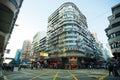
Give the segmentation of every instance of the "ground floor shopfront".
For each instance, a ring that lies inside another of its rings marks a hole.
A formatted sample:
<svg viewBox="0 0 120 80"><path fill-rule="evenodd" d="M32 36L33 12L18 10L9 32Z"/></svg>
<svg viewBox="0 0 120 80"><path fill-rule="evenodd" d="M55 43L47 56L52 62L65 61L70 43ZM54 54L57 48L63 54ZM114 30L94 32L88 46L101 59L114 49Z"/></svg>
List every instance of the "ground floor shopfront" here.
<svg viewBox="0 0 120 80"><path fill-rule="evenodd" d="M95 59L83 56L75 56L71 55L73 56L58 56L50 57L44 61L47 62L48 67L53 68L58 68L67 69L80 68L89 68L90 66L94 66L98 64Z"/></svg>

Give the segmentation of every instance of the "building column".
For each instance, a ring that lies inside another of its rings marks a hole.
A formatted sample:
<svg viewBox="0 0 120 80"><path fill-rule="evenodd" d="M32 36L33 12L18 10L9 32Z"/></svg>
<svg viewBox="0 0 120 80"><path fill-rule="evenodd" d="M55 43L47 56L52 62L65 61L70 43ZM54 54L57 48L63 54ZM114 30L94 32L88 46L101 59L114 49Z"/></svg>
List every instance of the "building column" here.
<svg viewBox="0 0 120 80"><path fill-rule="evenodd" d="M2 64L3 66L3 59L1 55L0 56L0 80L4 80L3 75ZM1 52L0 54L2 54Z"/></svg>

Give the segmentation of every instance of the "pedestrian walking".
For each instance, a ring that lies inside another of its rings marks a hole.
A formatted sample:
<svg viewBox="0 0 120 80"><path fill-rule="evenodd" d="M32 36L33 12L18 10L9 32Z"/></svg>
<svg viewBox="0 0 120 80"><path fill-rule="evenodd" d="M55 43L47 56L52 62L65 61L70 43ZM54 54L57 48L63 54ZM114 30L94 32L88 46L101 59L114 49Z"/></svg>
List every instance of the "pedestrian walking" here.
<svg viewBox="0 0 120 80"><path fill-rule="evenodd" d="M40 69L40 64L41 63L37 62L38 69Z"/></svg>
<svg viewBox="0 0 120 80"><path fill-rule="evenodd" d="M40 64L40 69L42 70L44 65L42 61Z"/></svg>
<svg viewBox="0 0 120 80"><path fill-rule="evenodd" d="M115 76L119 76L119 74L117 70L118 70L118 66L116 62L114 62L113 65L113 75Z"/></svg>
<svg viewBox="0 0 120 80"><path fill-rule="evenodd" d="M113 74L113 64L111 63L109 63L108 66L109 75Z"/></svg>
<svg viewBox="0 0 120 80"><path fill-rule="evenodd" d="M20 71L22 66L21 67L21 63L18 67L18 71Z"/></svg>

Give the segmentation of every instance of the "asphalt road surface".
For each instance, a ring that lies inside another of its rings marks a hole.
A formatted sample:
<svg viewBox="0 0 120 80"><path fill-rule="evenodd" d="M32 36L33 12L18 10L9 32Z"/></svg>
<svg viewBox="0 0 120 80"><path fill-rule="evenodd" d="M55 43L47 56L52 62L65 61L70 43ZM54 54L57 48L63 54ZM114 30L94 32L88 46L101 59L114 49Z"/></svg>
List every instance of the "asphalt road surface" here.
<svg viewBox="0 0 120 80"><path fill-rule="evenodd" d="M86 69L70 70L54 69L42 69L44 70L39 69L35 70L37 69L32 70L30 69L23 69L20 71L16 71L18 70L11 72L12 71L6 72L4 72L5 77L4 75L5 80L103 80L104 77L108 75L108 71L107 71L103 69Z"/></svg>

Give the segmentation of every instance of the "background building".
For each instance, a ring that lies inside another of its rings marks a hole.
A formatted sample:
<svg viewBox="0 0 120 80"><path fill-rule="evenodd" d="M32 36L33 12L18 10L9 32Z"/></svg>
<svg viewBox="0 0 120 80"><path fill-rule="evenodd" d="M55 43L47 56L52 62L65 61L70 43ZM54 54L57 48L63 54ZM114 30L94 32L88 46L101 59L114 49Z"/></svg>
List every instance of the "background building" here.
<svg viewBox="0 0 120 80"><path fill-rule="evenodd" d="M108 37L108 41L112 51L112 53L115 58L120 57L120 3L112 7L112 15L108 17L109 23L110 23L108 27L108 28L105 29L107 37Z"/></svg>
<svg viewBox="0 0 120 80"><path fill-rule="evenodd" d="M32 53L33 57L39 59L40 57L40 55L39 55L41 51L42 51L42 52L46 50L46 36L45 38L46 34L45 32L38 32L34 35L32 43Z"/></svg>
<svg viewBox="0 0 120 80"><path fill-rule="evenodd" d="M22 55L21 59L23 63L27 63L29 60L31 48L31 41L30 40L26 40L23 42L22 51Z"/></svg>
<svg viewBox="0 0 120 80"><path fill-rule="evenodd" d="M46 52L46 37L42 38L39 42L40 43L39 48L40 50L38 51L42 52Z"/></svg>
<svg viewBox="0 0 120 80"><path fill-rule="evenodd" d="M99 43L98 36L97 38L97 33L96 32L92 32L92 34L95 39L97 43Z"/></svg>
<svg viewBox="0 0 120 80"><path fill-rule="evenodd" d="M95 57L99 60L103 60L106 59L102 56L104 55L103 45L99 40L97 36L97 33L93 32L92 33L92 34L94 38L96 43L95 46L96 47L95 52L99 53L95 56L99 56L97 57Z"/></svg>
<svg viewBox="0 0 120 80"><path fill-rule="evenodd" d="M21 49L17 49L15 57L15 60L17 64L20 64L21 59L22 51Z"/></svg>

